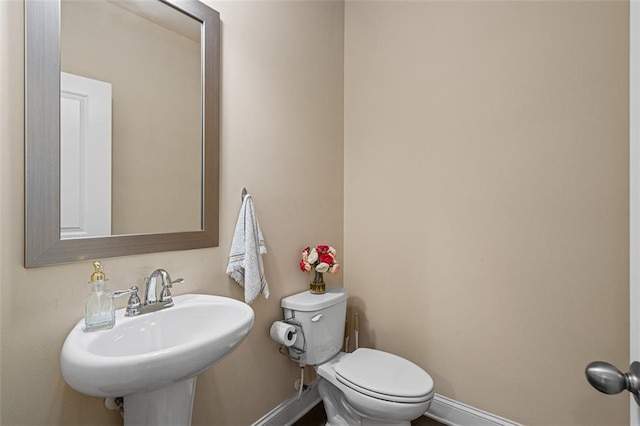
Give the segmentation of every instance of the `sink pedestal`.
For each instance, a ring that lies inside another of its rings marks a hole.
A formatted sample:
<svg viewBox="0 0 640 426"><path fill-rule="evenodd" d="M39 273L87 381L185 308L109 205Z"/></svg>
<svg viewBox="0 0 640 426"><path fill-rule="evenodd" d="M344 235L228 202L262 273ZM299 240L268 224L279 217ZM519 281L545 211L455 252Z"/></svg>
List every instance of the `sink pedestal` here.
<svg viewBox="0 0 640 426"><path fill-rule="evenodd" d="M192 410L196 384L196 376L153 391L137 393L124 397L124 426L142 425L149 426L164 425L187 426L191 425Z"/></svg>

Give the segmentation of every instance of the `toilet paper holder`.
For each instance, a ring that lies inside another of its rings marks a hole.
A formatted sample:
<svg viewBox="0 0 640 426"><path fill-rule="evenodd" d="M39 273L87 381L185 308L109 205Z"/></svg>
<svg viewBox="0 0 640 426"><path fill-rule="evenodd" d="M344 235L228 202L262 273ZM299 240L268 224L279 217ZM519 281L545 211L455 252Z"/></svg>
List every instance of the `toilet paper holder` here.
<svg viewBox="0 0 640 426"><path fill-rule="evenodd" d="M294 345L297 339L296 328L292 325L286 322L282 321L275 321L271 326L270 331L270 335L273 340L282 345L286 347L290 347Z"/></svg>
<svg viewBox="0 0 640 426"><path fill-rule="evenodd" d="M270 332L272 339L281 344L280 353L287 355L294 361L300 361L300 355L306 353L306 339L302 325L299 321L292 317L293 318L287 318L273 323L271 328L273 329L276 323L284 323L295 328L294 329L295 339L291 345L284 344L281 340L276 337ZM293 336L286 336L285 341L290 339Z"/></svg>

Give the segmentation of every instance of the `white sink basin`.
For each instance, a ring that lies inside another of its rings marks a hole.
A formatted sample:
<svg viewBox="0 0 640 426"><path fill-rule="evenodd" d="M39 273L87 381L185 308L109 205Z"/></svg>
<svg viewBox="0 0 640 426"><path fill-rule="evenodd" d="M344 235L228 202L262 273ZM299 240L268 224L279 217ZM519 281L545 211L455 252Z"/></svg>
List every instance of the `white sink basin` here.
<svg viewBox="0 0 640 426"><path fill-rule="evenodd" d="M72 329L63 345L60 364L63 377L72 388L84 394L103 397L113 397L152 392L194 377L213 365L235 349L248 333L254 323L254 312L248 305L237 300L220 296L189 294L174 297L174 306L162 310L133 317L124 317L124 309L116 311L116 324L112 329L85 333L83 319ZM127 411L127 398L125 398L125 423ZM187 386L195 387L195 380Z"/></svg>

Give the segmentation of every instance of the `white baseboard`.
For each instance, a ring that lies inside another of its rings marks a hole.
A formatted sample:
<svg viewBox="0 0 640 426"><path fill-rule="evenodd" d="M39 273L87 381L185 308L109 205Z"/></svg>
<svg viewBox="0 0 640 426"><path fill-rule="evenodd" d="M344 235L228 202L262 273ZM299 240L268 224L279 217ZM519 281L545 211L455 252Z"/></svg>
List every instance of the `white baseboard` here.
<svg viewBox="0 0 640 426"><path fill-rule="evenodd" d="M434 398L430 407L425 416L429 417L436 420L441 423L451 426L523 426L520 424L509 420L483 411L435 393Z"/></svg>
<svg viewBox="0 0 640 426"><path fill-rule="evenodd" d="M310 384L302 393L299 399L297 394L288 400L280 404L252 425L253 426L289 426L299 419L303 416L321 401L317 386L317 380Z"/></svg>
<svg viewBox="0 0 640 426"><path fill-rule="evenodd" d="M520 424L483 411L435 393L431 406L425 415L443 424L451 426L523 426ZM303 416L321 401L316 380L303 392L299 399L297 394L288 400L280 404L256 422L251 426L290 426Z"/></svg>

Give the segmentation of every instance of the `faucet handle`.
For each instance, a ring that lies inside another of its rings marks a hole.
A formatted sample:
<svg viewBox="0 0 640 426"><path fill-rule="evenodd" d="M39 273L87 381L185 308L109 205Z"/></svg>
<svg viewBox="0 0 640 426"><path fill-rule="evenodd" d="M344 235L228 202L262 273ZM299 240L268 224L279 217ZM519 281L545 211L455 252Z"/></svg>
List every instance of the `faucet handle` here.
<svg viewBox="0 0 640 426"><path fill-rule="evenodd" d="M161 304L163 302L172 303L172 296L170 290L171 287L172 289L173 284L180 284L184 282L184 278L179 278L175 280L167 283L163 286L162 291L160 296L160 300Z"/></svg>
<svg viewBox="0 0 640 426"><path fill-rule="evenodd" d="M116 291L111 294L112 298L116 298L127 294L131 294L127 303L126 311L125 312L125 316L135 316L140 314L141 303L140 299L138 295L138 286L133 286L129 289Z"/></svg>
<svg viewBox="0 0 640 426"><path fill-rule="evenodd" d="M138 291L138 287L134 286L133 286L128 289L123 290L119 290L111 292L111 296L112 298L116 298L120 297L124 295L130 294Z"/></svg>

